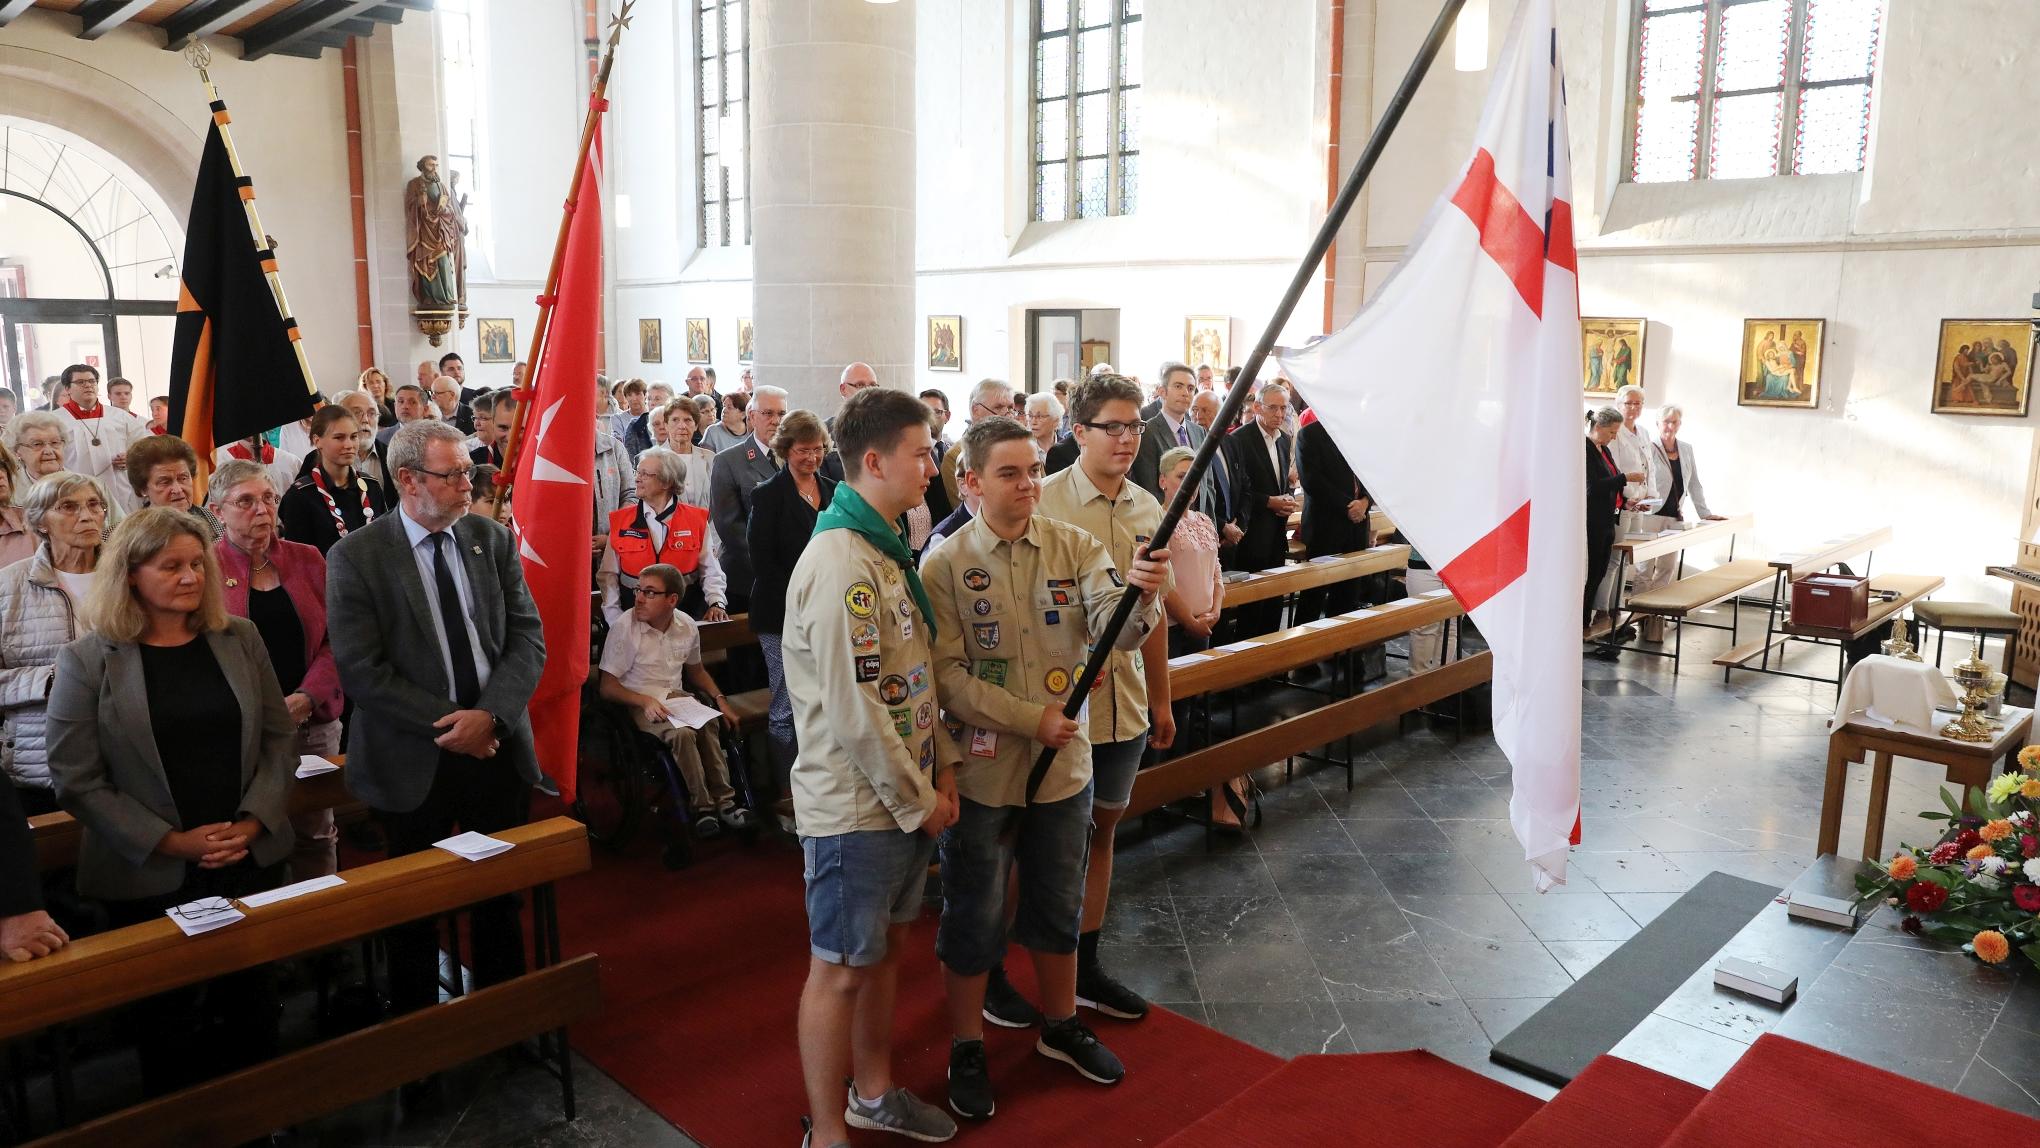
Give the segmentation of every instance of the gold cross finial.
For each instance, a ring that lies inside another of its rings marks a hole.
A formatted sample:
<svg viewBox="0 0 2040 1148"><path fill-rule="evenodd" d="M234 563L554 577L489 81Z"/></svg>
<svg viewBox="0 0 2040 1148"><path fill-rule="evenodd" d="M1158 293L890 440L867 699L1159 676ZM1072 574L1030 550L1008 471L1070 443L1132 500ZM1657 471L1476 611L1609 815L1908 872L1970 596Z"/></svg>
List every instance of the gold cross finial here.
<svg viewBox="0 0 2040 1148"><path fill-rule="evenodd" d="M209 67L211 56L210 48L201 41L194 38L183 51L184 57L191 66L203 72Z"/></svg>
<svg viewBox="0 0 2040 1148"><path fill-rule="evenodd" d="M611 20L610 27L609 46L614 47L619 41L621 32L629 27L632 17L632 8L635 0L624 0L620 10Z"/></svg>

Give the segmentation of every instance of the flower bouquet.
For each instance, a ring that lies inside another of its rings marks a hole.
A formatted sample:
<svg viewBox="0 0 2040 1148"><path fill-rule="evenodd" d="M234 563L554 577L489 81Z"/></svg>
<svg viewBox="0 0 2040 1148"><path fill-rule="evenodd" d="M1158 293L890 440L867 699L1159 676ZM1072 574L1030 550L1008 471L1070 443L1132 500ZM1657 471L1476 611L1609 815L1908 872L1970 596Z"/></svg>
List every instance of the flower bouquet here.
<svg viewBox="0 0 2040 1148"><path fill-rule="evenodd" d="M1947 812L1924 812L1920 817L1948 824L1952 833L1930 848L1905 847L1883 864L1867 865L1857 879L1861 902L1883 902L1900 909L1902 930L1954 943L1988 964L2002 964L2016 951L2040 968L2040 744L2022 749L2018 755L2019 771L2003 774L1972 795L1966 813L1946 788L1940 793Z"/></svg>

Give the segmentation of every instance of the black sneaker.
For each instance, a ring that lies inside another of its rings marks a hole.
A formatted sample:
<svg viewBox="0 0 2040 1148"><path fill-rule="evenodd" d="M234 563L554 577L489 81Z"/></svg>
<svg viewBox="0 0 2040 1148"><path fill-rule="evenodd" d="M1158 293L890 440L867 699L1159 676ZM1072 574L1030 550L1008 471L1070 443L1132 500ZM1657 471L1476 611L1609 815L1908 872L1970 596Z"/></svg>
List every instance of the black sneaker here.
<svg viewBox="0 0 2040 1148"><path fill-rule="evenodd" d="M1046 1022L1037 1043L1037 1051L1050 1058L1070 1064L1081 1075L1094 1082L1108 1085L1116 1083L1126 1075L1123 1064L1113 1053L1102 1045L1088 1028L1073 1016L1062 1021Z"/></svg>
<svg viewBox="0 0 2040 1148"><path fill-rule="evenodd" d="M1079 967L1076 988L1077 1003L1117 1019L1136 1020L1145 1016L1149 1008L1148 1003L1136 993L1096 967Z"/></svg>
<svg viewBox="0 0 2040 1148"><path fill-rule="evenodd" d="M1013 987L1000 968L995 967L988 977L982 1015L989 1022L1006 1028L1029 1028L1041 1025L1043 1018L1038 1009Z"/></svg>
<svg viewBox="0 0 2040 1148"><path fill-rule="evenodd" d="M986 1052L983 1040L952 1041L948 1072L949 1107L960 1116L973 1120L988 1119L997 1109L988 1073Z"/></svg>

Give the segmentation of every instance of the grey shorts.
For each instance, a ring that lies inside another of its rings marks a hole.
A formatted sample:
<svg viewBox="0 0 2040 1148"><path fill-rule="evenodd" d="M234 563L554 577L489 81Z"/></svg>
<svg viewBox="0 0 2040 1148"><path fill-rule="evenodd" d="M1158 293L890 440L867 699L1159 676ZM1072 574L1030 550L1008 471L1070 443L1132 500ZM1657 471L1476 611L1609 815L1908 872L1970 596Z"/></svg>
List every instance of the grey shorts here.
<svg viewBox="0 0 2040 1148"><path fill-rule="evenodd" d="M879 963L887 954L888 929L893 925L910 923L919 916L935 840L922 833L868 829L830 836L801 838L812 955L828 963L860 967Z"/></svg>
<svg viewBox="0 0 2040 1148"><path fill-rule="evenodd" d="M1135 738L1122 741L1096 744L1092 748L1093 782L1095 792L1094 807L1106 810L1123 810L1129 805L1133 786L1148 739L1146 731Z"/></svg>
<svg viewBox="0 0 2040 1148"><path fill-rule="evenodd" d="M936 946L937 957L952 971L969 977L984 973L1003 958L1006 945L1006 905L1009 872L1018 864L1018 893L1012 939L1033 952L1068 955L1077 949L1092 827L1092 789L1088 787L1061 801L1022 807L993 807L962 799L960 820L942 834L940 845L944 902Z"/></svg>

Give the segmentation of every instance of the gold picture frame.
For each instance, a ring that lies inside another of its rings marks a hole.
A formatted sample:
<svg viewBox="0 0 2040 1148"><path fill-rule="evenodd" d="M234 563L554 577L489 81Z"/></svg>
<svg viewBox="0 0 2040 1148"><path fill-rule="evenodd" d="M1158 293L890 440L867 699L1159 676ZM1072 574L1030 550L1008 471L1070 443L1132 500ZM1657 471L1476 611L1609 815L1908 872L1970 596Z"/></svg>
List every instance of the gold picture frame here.
<svg viewBox="0 0 2040 1148"><path fill-rule="evenodd" d="M932 371L961 372L963 360L963 321L960 315L929 315L927 319L926 342L927 369Z"/></svg>
<svg viewBox="0 0 2040 1148"><path fill-rule="evenodd" d="M1582 349L1582 389L1588 396L1614 396L1625 385L1644 385L1646 319L1582 317L1580 321Z"/></svg>
<svg viewBox="0 0 2040 1148"><path fill-rule="evenodd" d="M736 319L737 327L737 362L750 364L754 358L753 330L752 319L748 317L740 317Z"/></svg>
<svg viewBox="0 0 2040 1148"><path fill-rule="evenodd" d="M658 363L662 361L662 320L641 318L638 322L639 340L639 358L642 363Z"/></svg>
<svg viewBox="0 0 2040 1148"><path fill-rule="evenodd" d="M2033 351L2040 345L2028 320L1942 319L1931 396L1931 413L2024 418L2030 410Z"/></svg>
<svg viewBox="0 0 2040 1148"><path fill-rule="evenodd" d="M1208 365L1216 372L1223 372L1231 366L1230 353L1230 318L1226 316L1188 316L1185 322L1185 363L1194 369Z"/></svg>
<svg viewBox="0 0 2040 1148"><path fill-rule="evenodd" d="M1815 409L1819 406L1820 376L1824 355L1824 319L1745 319L1738 373L1737 405L1797 409Z"/></svg>
<svg viewBox="0 0 2040 1148"><path fill-rule="evenodd" d="M478 353L479 362L485 364L513 363L516 359L516 346L514 320L506 318L481 318L477 317Z"/></svg>
<svg viewBox="0 0 2040 1148"><path fill-rule="evenodd" d="M710 320L706 318L685 318L686 360L689 363L705 364L711 362L710 343Z"/></svg>

